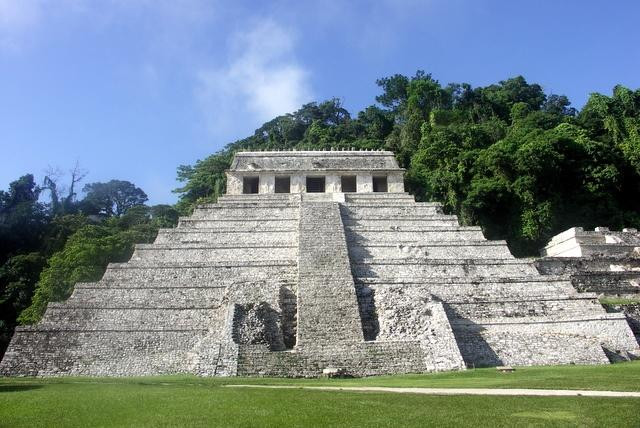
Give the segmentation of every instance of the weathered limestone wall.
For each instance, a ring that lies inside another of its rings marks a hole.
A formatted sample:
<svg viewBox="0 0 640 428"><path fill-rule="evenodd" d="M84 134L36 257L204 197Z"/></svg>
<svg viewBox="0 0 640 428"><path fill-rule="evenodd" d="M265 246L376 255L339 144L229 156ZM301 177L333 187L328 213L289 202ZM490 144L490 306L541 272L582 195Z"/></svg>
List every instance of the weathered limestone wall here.
<svg viewBox="0 0 640 428"><path fill-rule="evenodd" d="M15 375L99 375L122 376L168 373L192 373L202 375L233 375L237 373L238 347L245 343L286 346L283 339L295 329L295 320L289 319L296 310L290 296L295 296L297 276L297 245L298 205L281 198L272 204L232 203L199 207L191 218L182 220L178 228L161 231L154 245L138 245L129 263L110 264L100 283L77 284L71 297L65 303L51 303L39 324L18 329L0 366L0 373ZM286 333L274 338L273 331ZM257 231L251 234L252 223Z"/></svg>
<svg viewBox="0 0 640 428"><path fill-rule="evenodd" d="M404 193L403 170L398 165L394 157L393 153L385 151L373 151L369 152L355 151L333 151L321 152L292 151L288 152L246 152L238 153L232 164L231 169L226 172L227 178L227 195L241 195L243 191L243 178L249 176L259 178L259 194L273 194L275 190L275 175L291 177L291 186L290 190L293 194L306 192L306 176L325 176L325 192L330 193L342 192L341 175L357 175L357 192L372 193L373 189L372 175L386 176L388 181L388 192Z"/></svg>
<svg viewBox="0 0 640 428"><path fill-rule="evenodd" d="M580 263L552 257L536 267L532 260L512 258L504 241L487 242L478 227L460 227L457 217L444 214L439 203L417 203L403 190L402 171L388 152L328 152L324 157L315 152L238 155L228 175L228 194L215 203L200 206L174 229L161 229L154 244L137 246L130 262L110 264L100 282L77 285L68 301L50 304L41 323L18 329L0 366L1 375L103 375L118 376L178 373L191 373L206 376L256 375L317 376L326 368L340 369L357 376L462 369L466 366L601 363L638 352L639 308L627 310L633 332L620 312L607 313L590 291L610 290L619 294L636 292L640 258L627 256L582 257ZM327 193L304 193L307 172L326 177ZM242 195L242 175L260 176L259 194ZM292 194L273 194L277 174L291 175ZM355 175L358 193L341 193L340 174ZM386 175L389 193L373 193L372 176ZM622 237L613 233L603 242L589 242L591 251ZM596 266L607 281L596 284L588 272ZM581 292L576 291L565 275L570 271ZM567 238L556 243L566 251Z"/></svg>
<svg viewBox="0 0 640 428"><path fill-rule="evenodd" d="M623 229L623 231L611 231L605 227L599 227L592 231L586 231L581 227L574 227L554 236L551 240L541 251L541 256L552 257L582 257L594 255L614 256L626 254L632 251L636 247L640 247L640 233L635 229Z"/></svg>
<svg viewBox="0 0 640 428"><path fill-rule="evenodd" d="M634 350L638 346L620 314L606 314L593 295L578 295L565 278L540 276L531 260L513 259L504 242L486 242L477 228L461 228L454 217L444 216L437 205L419 205L407 199L380 195L348 197L342 211L358 293L366 338L378 340L382 335L381 325L403 325L394 319L387 323L390 297L401 292L413 302L407 308L421 307L429 299L441 301L461 353L466 363L474 366L508 364L518 365L572 363L601 363L609 361L601 346L614 351ZM405 309L404 316L411 318L411 311Z"/></svg>
<svg viewBox="0 0 640 428"><path fill-rule="evenodd" d="M303 352L296 351L270 352L265 346L241 346L238 355L238 376L245 376L317 377L326 368L345 368L348 374L352 376L367 376L387 374L394 374L415 373L428 371L425 362L425 356L423 350L418 342L405 340L397 342L360 342L327 344L326 346L306 346Z"/></svg>
<svg viewBox="0 0 640 428"><path fill-rule="evenodd" d="M640 319L637 301L640 297L640 235L636 229L624 229L620 232L601 227L593 231L586 231L579 227L570 229L553 237L549 243L541 252L546 256L536 260L536 267L544 275L565 275L569 277L574 288L581 293L594 293L604 298L617 298L630 299L628 304L605 304L606 311L625 318L640 345Z"/></svg>

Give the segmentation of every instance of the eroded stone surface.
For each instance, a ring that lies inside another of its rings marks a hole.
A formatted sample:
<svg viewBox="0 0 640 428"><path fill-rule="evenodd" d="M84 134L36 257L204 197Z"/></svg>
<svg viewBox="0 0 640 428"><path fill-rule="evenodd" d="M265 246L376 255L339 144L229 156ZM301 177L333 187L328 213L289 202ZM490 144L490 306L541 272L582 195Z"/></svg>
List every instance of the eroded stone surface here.
<svg viewBox="0 0 640 428"><path fill-rule="evenodd" d="M606 313L593 293L578 293L565 276L540 275L531 260L514 260L503 241L486 241L478 227L461 227L455 216L444 215L438 203L418 203L402 189L402 173L390 152L255 152L238 156L229 174L229 192L216 203L200 206L174 229L161 230L154 244L138 246L129 263L110 264L100 282L77 285L71 297L64 303L51 303L39 325L18 328L0 366L2 375L104 375L113 376L188 373L206 376L256 375L293 376L320 376L326 370L357 376L463 369L467 366L587 363L607 363L607 351L629 352L638 347L622 313ZM326 176L327 193L305 194L305 177L309 172ZM265 174L257 194L241 194L244 174ZM275 177L290 173L292 193L272 193ZM358 193L340 193L340 174L355 175ZM387 192L372 192L372 177L387 174Z"/></svg>

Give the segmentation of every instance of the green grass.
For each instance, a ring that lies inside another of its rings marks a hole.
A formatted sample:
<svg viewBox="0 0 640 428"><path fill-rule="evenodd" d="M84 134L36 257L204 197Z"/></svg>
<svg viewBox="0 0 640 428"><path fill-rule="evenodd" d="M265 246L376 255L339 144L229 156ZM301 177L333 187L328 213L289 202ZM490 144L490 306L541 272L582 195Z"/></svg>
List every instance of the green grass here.
<svg viewBox="0 0 640 428"><path fill-rule="evenodd" d="M636 304L640 303L640 297L636 298L631 298L609 297L600 297L599 302L604 305L621 305Z"/></svg>
<svg viewBox="0 0 640 428"><path fill-rule="evenodd" d="M640 426L640 399L630 398L448 396L426 396L413 394L369 393L338 391L319 391L296 389L252 389L223 387L229 384L269 384L359 386L546 388L569 389L603 389L629 391L640 391L640 362L605 366L568 366L523 368L509 374L497 373L495 369L481 369L458 373L327 380L309 379L232 378L218 379L177 376L134 378L56 378L52 379L12 378L0 379L0 426L15 427L30 426L349 426L469 426Z"/></svg>

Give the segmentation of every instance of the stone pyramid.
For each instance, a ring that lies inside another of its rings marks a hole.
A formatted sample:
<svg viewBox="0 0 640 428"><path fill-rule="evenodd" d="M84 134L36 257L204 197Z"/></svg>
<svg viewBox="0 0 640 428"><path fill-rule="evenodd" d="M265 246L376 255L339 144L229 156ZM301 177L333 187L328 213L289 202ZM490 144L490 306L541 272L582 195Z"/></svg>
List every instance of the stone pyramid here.
<svg viewBox="0 0 640 428"><path fill-rule="evenodd" d="M486 241L479 227L460 227L455 216L445 215L438 203L417 203L404 190L402 173L391 152L348 151L304 152L245 152L237 154L227 176L227 193L215 204L199 206L190 217L181 219L176 229L161 229L154 244L138 245L129 263L110 264L100 282L78 284L67 302L50 303L40 324L18 328L0 366L2 375L98 375L119 376L185 373L209 376L249 375L316 376L328 369L356 376L463 369L468 366L608 363L605 351L630 351L639 347L622 314L606 313L592 293L577 293L565 277L540 275L530 260L513 258L504 241Z"/></svg>

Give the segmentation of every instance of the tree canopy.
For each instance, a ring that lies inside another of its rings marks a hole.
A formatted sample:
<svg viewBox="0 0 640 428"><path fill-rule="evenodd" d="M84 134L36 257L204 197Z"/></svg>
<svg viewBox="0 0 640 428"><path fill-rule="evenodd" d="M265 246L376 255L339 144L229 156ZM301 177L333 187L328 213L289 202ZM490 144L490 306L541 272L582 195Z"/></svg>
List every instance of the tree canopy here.
<svg viewBox="0 0 640 428"><path fill-rule="evenodd" d="M177 222L179 213L171 205L158 205L150 207L142 204L148 199L143 191L128 181L112 180L106 183L95 183L85 186L88 194L78 202L75 188L85 175L77 166L70 171L70 184L64 196L65 186L59 184L58 173L47 173L42 185L37 185L32 174L26 174L10 184L8 191L0 191L0 358L7 345L17 322L32 323L40 319L48 302L64 300L70 295L76 282L98 280L109 262L126 261L130 256L136 242L152 242L159 227L173 227Z"/></svg>
<svg viewBox="0 0 640 428"><path fill-rule="evenodd" d="M116 180L112 180L105 183L98 182L94 183L86 184L83 189L86 194L82 207L85 212L92 214L101 214L109 216L119 216L124 214L131 208L135 206L142 205L148 200L146 193L129 181Z"/></svg>

